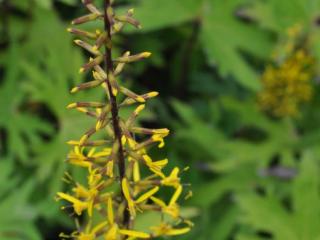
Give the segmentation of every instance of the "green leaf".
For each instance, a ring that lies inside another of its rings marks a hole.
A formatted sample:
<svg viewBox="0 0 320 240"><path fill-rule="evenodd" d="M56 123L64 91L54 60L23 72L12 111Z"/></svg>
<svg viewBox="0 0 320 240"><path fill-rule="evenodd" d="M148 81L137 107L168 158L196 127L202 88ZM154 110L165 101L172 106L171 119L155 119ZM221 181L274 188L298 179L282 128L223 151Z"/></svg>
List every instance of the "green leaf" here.
<svg viewBox="0 0 320 240"><path fill-rule="evenodd" d="M247 24L242 22L233 15L238 7L245 2L238 0L223 1L223 0L214 1L206 0L186 0L183 5L177 0L141 0L137 6L135 17L143 23L143 27L142 32L161 29L161 28L173 26L192 20L198 19L202 24L202 30L200 33L203 45L208 57L210 65L218 65L218 69L222 76L226 77L230 76L236 80L242 85L252 90L257 91L260 87L259 76L242 54L246 53L253 57L264 58L269 57L272 47L272 43L268 34L259 29L252 24ZM137 31L129 26L128 31Z"/></svg>
<svg viewBox="0 0 320 240"><path fill-rule="evenodd" d="M257 1L252 1L252 5L246 10L247 14L257 21L263 27L277 32L281 34L289 28L297 24L307 27L313 22L319 11L320 7L319 1L315 0L301 0L283 1L271 0L265 1L259 0Z"/></svg>
<svg viewBox="0 0 320 240"><path fill-rule="evenodd" d="M292 211L288 209L274 191L269 193L265 196L260 196L255 193L243 193L238 195L238 202L244 213L241 219L242 223L253 228L253 230L260 230L268 232L276 239L319 239L319 234L318 230L320 226L320 208L318 204L320 200L319 191L319 168L315 156L311 150L308 150L303 153L303 157L301 159L299 174L292 184L292 188L291 201L293 205Z"/></svg>
<svg viewBox="0 0 320 240"><path fill-rule="evenodd" d="M202 0L184 0L182 5L180 0L140 0L135 8L135 16L142 24L142 31L144 32L156 30L166 27L176 26L189 20L193 19L200 13L200 9L202 4ZM127 31L136 31L131 26Z"/></svg>
<svg viewBox="0 0 320 240"><path fill-rule="evenodd" d="M255 182L256 174L255 169L251 166L247 165L245 166L241 166L241 168L238 168L237 171L223 175L214 181L203 183L199 186L194 186L194 196L191 200L192 203L198 205L202 207L207 207L215 203L220 200L223 195L230 192L241 192L250 189L253 182Z"/></svg>
<svg viewBox="0 0 320 240"><path fill-rule="evenodd" d="M19 64L19 52L21 49L17 46L15 42L12 42L6 56L7 61L5 62L6 70L4 78L4 82L0 90L0 94L2 101L0 101L0 127L4 128L8 136L8 157L17 157L25 163L33 163L28 160L29 149L27 148L27 144L39 144L42 140L39 134L50 135L53 133L53 127L44 121L39 119L37 116L34 116L27 112L21 110L21 107L24 102L24 97L26 96L26 92L21 89L21 70L17 67Z"/></svg>
<svg viewBox="0 0 320 240"><path fill-rule="evenodd" d="M319 170L316 159L312 151L306 151L303 156L301 163L301 169L298 178L294 180L293 187L293 203L295 215L296 228L300 230L296 233L300 236L300 239L317 239L316 237L320 235L319 233L320 221L320 209L319 204L320 198L318 189L320 185Z"/></svg>
<svg viewBox="0 0 320 240"><path fill-rule="evenodd" d="M87 99L98 100L102 97L102 93L98 95L92 91L88 91L85 93L80 93L75 96L69 93L71 87L82 82L84 78L77 72L83 62L83 58L80 51L72 47L70 38L64 30L64 27L55 14L45 10L38 10L35 14L33 26L30 30L32 34L31 40L27 44L26 56L21 62L20 66L24 73L24 77L26 82L23 86L25 91L29 93L32 101L44 104L55 117L59 126L58 131L49 142L34 144L30 146L37 154L33 159L39 164L38 175L42 180L50 176L50 173L56 173L53 170L57 164L65 164L63 160L65 158L68 148L65 143L66 141L80 136L89 128L89 123L93 124L93 119L74 111L68 111L66 107L68 103L75 102L80 98L85 101ZM28 52L28 48L32 49L37 47L37 53ZM38 40L44 34L42 41ZM34 58L35 53L38 56Z"/></svg>
<svg viewBox="0 0 320 240"><path fill-rule="evenodd" d="M11 0L10 3L11 3L16 7L22 10L27 10L29 6L30 3L27 1L15 0Z"/></svg>
<svg viewBox="0 0 320 240"><path fill-rule="evenodd" d="M52 5L52 1L50 0L35 0L36 3L41 7L47 9L51 9Z"/></svg>
<svg viewBox="0 0 320 240"><path fill-rule="evenodd" d="M257 57L267 58L272 48L272 45L267 34L258 29L253 25L246 24L237 19L234 14L239 4L243 4L243 1L235 0L226 1L222 0L217 1L207 1L205 13L203 19L203 30L201 36L204 48L207 53L209 61L212 65L217 65L218 69L222 76L226 77L231 76L243 86L255 91L260 89L259 75L257 73L247 61L242 54L243 51Z"/></svg>
<svg viewBox="0 0 320 240"><path fill-rule="evenodd" d="M210 235L216 240L223 240L228 239L232 230L237 222L237 217L240 213L238 208L234 206L231 206L224 214L218 222L212 226L212 230L210 231Z"/></svg>
<svg viewBox="0 0 320 240"><path fill-rule="evenodd" d="M40 212L33 206L28 203L35 187L35 182L32 178L20 186L17 184L11 185L11 191L7 192L0 192L0 213L2 217L0 219L0 239L16 240L20 239L33 240L40 240L41 236L36 228L33 223ZM4 172L8 176L13 173L12 169L11 172ZM11 181L10 177L6 179L6 183ZM19 191L15 191L15 189L19 189Z"/></svg>
<svg viewBox="0 0 320 240"><path fill-rule="evenodd" d="M273 234L276 239L299 239L294 231L293 227L292 229L293 222L289 214L275 198L271 197L262 197L252 193L253 194L243 194L238 196L238 201L241 208L245 213L242 218L242 222L251 226L258 230L269 232Z"/></svg>
<svg viewBox="0 0 320 240"><path fill-rule="evenodd" d="M231 172L241 166L250 163L259 163L260 166L266 165L270 159L274 155L290 149L295 146L295 139L290 124L285 122L274 122L263 115L252 101L245 101L240 104L236 101L229 98L222 98L221 103L226 111L234 112L237 122L238 128L249 126L254 127L263 131L268 135L262 143L249 142L241 139L228 139L224 132L214 124L203 120L192 107L186 105L178 102L173 102L174 107L182 121L187 125L185 126L181 125L176 132L176 138L191 143L192 148L190 152L197 146L209 157L212 162L208 165L215 171L222 172Z"/></svg>

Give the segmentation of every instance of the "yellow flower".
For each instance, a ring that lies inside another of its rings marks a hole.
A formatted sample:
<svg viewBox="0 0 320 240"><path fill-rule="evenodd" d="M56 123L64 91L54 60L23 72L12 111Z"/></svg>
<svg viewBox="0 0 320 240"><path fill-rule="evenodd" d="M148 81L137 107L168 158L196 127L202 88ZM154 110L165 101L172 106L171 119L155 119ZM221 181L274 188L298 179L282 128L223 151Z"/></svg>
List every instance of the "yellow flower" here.
<svg viewBox="0 0 320 240"><path fill-rule="evenodd" d="M126 178L125 177L122 181L122 187L123 193L127 201L129 210L132 218L135 218L136 214L136 210L135 209L137 204L141 203L145 201L155 194L155 193L159 191L159 187L155 187L143 194L136 200L133 200L133 198L131 196L130 190L128 182Z"/></svg>
<svg viewBox="0 0 320 240"><path fill-rule="evenodd" d="M136 214L134 201L133 200L131 196L131 194L129 188L128 182L126 178L125 177L122 181L122 190L126 200L127 200L129 210L132 218L135 218Z"/></svg>
<svg viewBox="0 0 320 240"><path fill-rule="evenodd" d="M87 156L83 154L84 147L75 146L73 150L69 153L68 158L70 164L77 165L82 167L89 168L92 166L92 163L88 161L88 157L91 157L93 153L94 152L90 151Z"/></svg>
<svg viewBox="0 0 320 240"><path fill-rule="evenodd" d="M86 228L84 232L75 232L70 236L73 238L77 240L95 240L97 236L98 233L103 231L104 229L108 224L108 222L106 221L104 221L92 229L91 228L91 223L90 221ZM61 235L64 237L67 237L65 236Z"/></svg>
<svg viewBox="0 0 320 240"><path fill-rule="evenodd" d="M95 239L95 235L91 234L87 234L81 233L80 235L75 238L78 240L94 240Z"/></svg>
<svg viewBox="0 0 320 240"><path fill-rule="evenodd" d="M174 218L174 219L179 218L180 214L180 208L178 204L177 205L177 201L180 196L182 192L182 186L179 186L176 190L171 199L168 205L166 205L166 203L160 199L155 197L151 197L151 200L156 204L161 207L162 212L166 213Z"/></svg>
<svg viewBox="0 0 320 240"><path fill-rule="evenodd" d="M108 221L110 226L104 237L105 240L118 240L121 235L124 235L135 238L140 238L145 239L150 238L150 234L138 231L122 229L120 229L116 223L114 221L113 205L111 196L109 197L107 201L107 203Z"/></svg>
<svg viewBox="0 0 320 240"><path fill-rule="evenodd" d="M313 93L313 89L311 81L315 73L315 60L309 52L305 48L297 47L302 44L296 41L299 39L300 26L299 28L298 25L288 30L289 34L288 50L284 54L280 51L274 56L275 58L272 63L267 66L262 76L262 84L263 88L258 97L258 101L261 109L277 117L294 116L298 116L300 105L311 100Z"/></svg>
<svg viewBox="0 0 320 240"><path fill-rule="evenodd" d="M170 236L181 235L186 233L190 231L190 227L180 228L174 228L170 225L165 223L161 223L159 226L151 227L151 229L153 232L153 236L157 237L160 236Z"/></svg>
<svg viewBox="0 0 320 240"><path fill-rule="evenodd" d="M78 183L75 185L77 186L72 189L72 190L75 194L77 198L79 198L86 199L90 197L90 195L91 195L89 190L82 185Z"/></svg>
<svg viewBox="0 0 320 240"><path fill-rule="evenodd" d="M89 169L88 184L90 188L96 188L100 186L100 185L104 182L100 180L102 180L102 175L100 174L98 169L94 169L90 168Z"/></svg>
<svg viewBox="0 0 320 240"><path fill-rule="evenodd" d="M74 210L77 215L81 215L83 211L87 209L88 207L88 203L86 202L84 202L70 195L60 192L57 193L57 194L60 198L65 200L68 201L73 204L73 206Z"/></svg>
<svg viewBox="0 0 320 240"><path fill-rule="evenodd" d="M159 142L159 143L158 147L160 148L164 147L165 143L164 144L164 140L163 138L167 136L169 132L164 132L166 133L157 133L153 135L152 136L152 140L155 142Z"/></svg>
<svg viewBox="0 0 320 240"><path fill-rule="evenodd" d="M146 153L144 156L143 154L143 158L145 162L145 163L149 168L149 169L157 175L163 178L165 178L165 175L161 172L162 168L166 166L168 162L168 159L161 160L159 161L152 161L152 159Z"/></svg>
<svg viewBox="0 0 320 240"><path fill-rule="evenodd" d="M119 239L121 235L129 236L130 237L144 239L148 239L150 238L150 234L138 231L122 229L119 229L118 225L117 224L113 224L109 229L107 233L104 235L104 239L107 240L117 240Z"/></svg>
<svg viewBox="0 0 320 240"><path fill-rule="evenodd" d="M76 196L72 196L64 193L59 192L57 195L61 198L66 200L72 203L75 211L78 215L81 215L82 211L86 210L87 208L88 212L88 216L92 216L95 203L96 196L98 195L99 191L98 189L103 185L104 181L100 181L101 179L101 175L96 173L98 172L97 171L90 168L89 171L89 175L88 180L89 184L89 188L87 188L77 182L76 185L72 190ZM97 202L96 205L98 205Z"/></svg>
<svg viewBox="0 0 320 240"><path fill-rule="evenodd" d="M98 194L98 190L96 188L88 189L79 184L78 183L76 187L72 189L75 193L77 198L79 199L83 199L84 200L82 201L87 203L88 213L89 216L93 216L92 215L94 204L95 199Z"/></svg>
<svg viewBox="0 0 320 240"><path fill-rule="evenodd" d="M175 167L172 171L170 175L168 177L164 177L162 181L160 182L164 185L167 186L171 186L177 188L180 186L180 178L178 177L179 173L179 171L180 171L178 167Z"/></svg>
<svg viewBox="0 0 320 240"><path fill-rule="evenodd" d="M110 155L112 150L111 148L105 148L101 151L93 154L91 155L96 158L106 157Z"/></svg>

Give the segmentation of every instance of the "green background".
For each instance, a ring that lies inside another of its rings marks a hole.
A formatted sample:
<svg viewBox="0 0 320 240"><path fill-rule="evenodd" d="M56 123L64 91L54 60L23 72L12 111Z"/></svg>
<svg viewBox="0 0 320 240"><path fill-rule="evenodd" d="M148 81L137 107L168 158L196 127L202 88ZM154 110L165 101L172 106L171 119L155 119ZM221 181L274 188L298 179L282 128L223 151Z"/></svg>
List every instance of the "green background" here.
<svg viewBox="0 0 320 240"><path fill-rule="evenodd" d="M320 13L320 0L120 0L116 1L116 9L120 12L132 6L136 9L135 17L141 21L144 29L137 31L127 26L124 33L115 38L115 56L126 50L136 53L142 51L152 51L151 59L128 66L121 80L129 87L139 93L157 90L161 96L148 102L148 109L140 120L143 126L168 127L172 132L163 151L155 155L169 156L170 166L191 167L183 176L183 182L192 184L193 198L182 203L182 213L194 221L195 227L189 234L174 239L217 240L252 240L265 239L288 240L320 240L319 149L320 131L318 127L320 118L319 81L315 76L312 82L315 94L312 100L303 106L298 118L273 118L262 112L257 105L257 94L261 89L261 75L273 52L286 37L287 29L297 24L301 25L305 34L313 41L308 47L316 60L320 57L320 42L318 24ZM72 44L72 38L65 30L72 19L86 12L78 0L0 0L0 228L0 240L22 240L57 239L61 231L73 231L73 221L59 209L60 204L54 201L55 192L66 188L61 180L64 171L69 168L64 161L68 151L67 140L77 138L87 129L89 122L87 118L66 109L66 105L79 99L98 99L96 93L90 91L75 97L68 94L71 87L85 78L77 73L85 58L84 53ZM152 216L144 215L138 221L141 226L153 220ZM69 169L75 177L80 174Z"/></svg>

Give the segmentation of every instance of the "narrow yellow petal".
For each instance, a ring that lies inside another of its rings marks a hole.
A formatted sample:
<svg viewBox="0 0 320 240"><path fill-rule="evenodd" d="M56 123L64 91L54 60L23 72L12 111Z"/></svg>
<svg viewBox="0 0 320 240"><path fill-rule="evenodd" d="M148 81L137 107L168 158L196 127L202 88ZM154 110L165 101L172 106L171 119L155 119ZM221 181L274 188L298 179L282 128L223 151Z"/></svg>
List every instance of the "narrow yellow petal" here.
<svg viewBox="0 0 320 240"><path fill-rule="evenodd" d="M66 143L69 145L79 145L79 141L71 140Z"/></svg>
<svg viewBox="0 0 320 240"><path fill-rule="evenodd" d="M168 163L168 159L162 159L164 160L160 160L152 163L154 163L154 165L161 167L163 167L167 165Z"/></svg>
<svg viewBox="0 0 320 240"><path fill-rule="evenodd" d="M57 193L57 194L59 197L72 203L73 205L74 210L77 215L81 215L82 211L88 208L88 204L85 202L83 202L74 197L64 193L60 192Z"/></svg>
<svg viewBox="0 0 320 240"><path fill-rule="evenodd" d="M141 177L140 176L140 169L138 161L135 161L134 164L133 168L134 166L133 176L134 182L136 182L140 181Z"/></svg>
<svg viewBox="0 0 320 240"><path fill-rule="evenodd" d="M158 198L154 197L150 197L151 200L158 205L163 208L167 207L165 203L165 202Z"/></svg>
<svg viewBox="0 0 320 240"><path fill-rule="evenodd" d="M191 229L187 227L187 228L176 229L172 229L167 232L166 235L170 236L181 235L186 233L190 231Z"/></svg>
<svg viewBox="0 0 320 240"><path fill-rule="evenodd" d="M114 164L113 160L112 160L108 162L107 165L107 176L111 178L113 178L114 174L114 170L113 172L114 168Z"/></svg>
<svg viewBox="0 0 320 240"><path fill-rule="evenodd" d="M172 172L171 171L170 177L177 177L179 173L179 168L177 167L175 167Z"/></svg>
<svg viewBox="0 0 320 240"><path fill-rule="evenodd" d="M100 231L106 226L109 224L107 223L109 222L105 221L99 224L95 227L92 229L91 233L94 234L98 233Z"/></svg>
<svg viewBox="0 0 320 240"><path fill-rule="evenodd" d="M110 196L107 201L108 218L109 223L112 225L114 222L114 215L113 210L112 197Z"/></svg>
<svg viewBox="0 0 320 240"><path fill-rule="evenodd" d="M62 193L63 192L58 192L57 194L60 198L68 201L72 203L77 202L78 202L81 201L76 198L68 194Z"/></svg>
<svg viewBox="0 0 320 240"><path fill-rule="evenodd" d="M149 234L142 232L135 231L131 230L120 229L119 232L120 234L125 235L132 237L142 238L145 239L150 238L150 234Z"/></svg>
<svg viewBox="0 0 320 240"><path fill-rule="evenodd" d="M171 205L175 203L176 203L176 202L180 196L182 192L182 187L180 184L179 186L176 190L171 199L169 205Z"/></svg>
<svg viewBox="0 0 320 240"><path fill-rule="evenodd" d="M157 187L159 186L155 187L142 195L134 202L139 203L140 203L148 199L157 192L159 191L159 187Z"/></svg>
<svg viewBox="0 0 320 240"><path fill-rule="evenodd" d="M87 155L88 157L92 157L95 151L95 148L91 148L88 154Z"/></svg>
<svg viewBox="0 0 320 240"><path fill-rule="evenodd" d="M90 201L88 205L88 214L89 218L91 218L93 214L93 212L94 202L92 201Z"/></svg>
<svg viewBox="0 0 320 240"><path fill-rule="evenodd" d="M123 193L125 197L128 202L131 201L132 201L130 194L129 188L128 186L128 182L126 178L123 178L122 183L122 187Z"/></svg>
<svg viewBox="0 0 320 240"><path fill-rule="evenodd" d="M117 224L112 224L112 225L109 230L104 236L104 239L107 240L117 240L118 232L118 228Z"/></svg>

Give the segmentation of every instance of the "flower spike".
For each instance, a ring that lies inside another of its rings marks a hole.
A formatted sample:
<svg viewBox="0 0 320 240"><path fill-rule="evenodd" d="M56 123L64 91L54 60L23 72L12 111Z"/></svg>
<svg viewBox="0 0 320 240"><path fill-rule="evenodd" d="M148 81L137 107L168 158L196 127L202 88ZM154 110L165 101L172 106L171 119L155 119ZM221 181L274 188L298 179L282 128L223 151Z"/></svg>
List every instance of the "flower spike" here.
<svg viewBox="0 0 320 240"><path fill-rule="evenodd" d="M67 157L66 162L77 168L82 168L88 176L80 181L75 180L69 173L62 179L73 187L68 193L58 192L56 199L61 200L71 207L76 215L85 220L76 224L77 230L69 234L61 233L60 238L65 239L88 240L104 239L108 240L127 239L152 239L160 237L179 235L189 232L192 226L191 222L181 217L179 201L184 191L180 176L181 170L175 166L169 175L162 170L168 165L169 159L153 160L149 153L149 148L157 144L159 148L164 147L164 139L169 133L168 128L149 128L141 127L137 122L139 115L146 107L150 99L156 97L159 93L155 91L142 94L137 93L122 85L118 80L118 76L124 71L127 64L142 60L151 56L151 52L144 52L135 54L125 51L121 56L113 58L113 36L122 30L125 25L131 25L137 28L141 27L139 21L134 18L134 10L130 9L123 15L117 15L112 6L113 0L103 0L105 8L99 9L95 4L95 0L81 0L89 13L72 21L72 25L80 25L75 28L67 28L68 31L79 39L74 40L75 44L91 54L90 60L80 68L80 73L92 71L92 80L81 83L71 89L71 94L90 89L104 91L105 98L96 100L75 101L67 105L67 109L73 109L90 116L93 121L92 126L77 139L70 140L66 143L72 148ZM161 217L165 214L172 219L167 221L163 221L156 227L152 222L144 232L133 228L136 217L140 214L149 211L153 211ZM92 31L81 30L81 24L93 21L101 21L105 28ZM172 188L172 195L167 199L161 199L160 193L163 188ZM127 118L123 117L120 111L129 106L135 107ZM136 140L136 135L140 136Z"/></svg>

